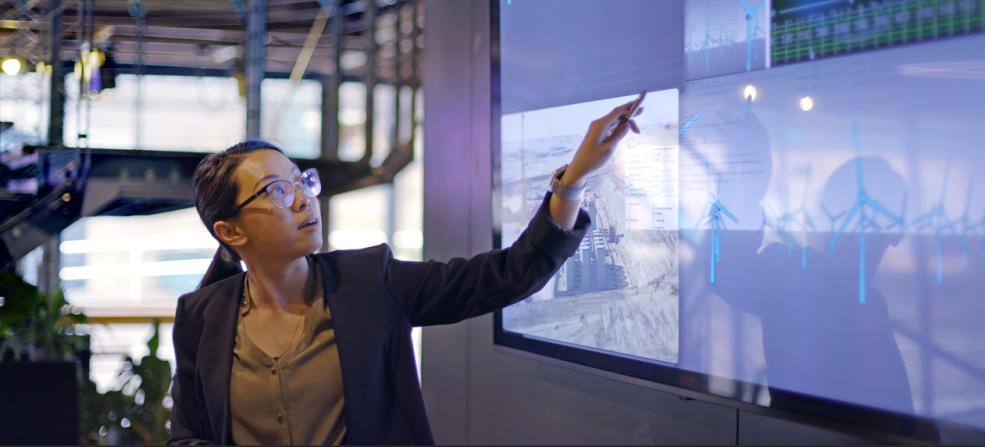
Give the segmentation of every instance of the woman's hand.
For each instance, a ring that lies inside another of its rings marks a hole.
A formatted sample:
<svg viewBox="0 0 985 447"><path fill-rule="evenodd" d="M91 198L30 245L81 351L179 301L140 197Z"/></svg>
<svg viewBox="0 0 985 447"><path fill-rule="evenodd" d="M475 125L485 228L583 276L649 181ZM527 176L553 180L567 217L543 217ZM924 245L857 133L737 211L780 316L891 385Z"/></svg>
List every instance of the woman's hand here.
<svg viewBox="0 0 985 447"><path fill-rule="evenodd" d="M632 118L620 123L620 117L629 110L632 105L632 101L615 108L606 115L592 122L581 144L564 174L561 180L563 184L571 186L582 185L587 177L600 168L612 157L619 142L626 135L629 130L639 133L639 128ZM637 116L644 110L641 106L633 116Z"/></svg>
<svg viewBox="0 0 985 447"><path fill-rule="evenodd" d="M563 185L575 187L583 186L588 176L603 166L611 157L617 145L630 129L638 134L639 128L631 118L620 123L620 117L631 108L632 102L615 108L605 116L592 122L586 135L568 167L560 180ZM581 200L565 200L553 193L549 203L551 217L563 230L571 230L575 224ZM644 108L639 107L635 115L639 115Z"/></svg>

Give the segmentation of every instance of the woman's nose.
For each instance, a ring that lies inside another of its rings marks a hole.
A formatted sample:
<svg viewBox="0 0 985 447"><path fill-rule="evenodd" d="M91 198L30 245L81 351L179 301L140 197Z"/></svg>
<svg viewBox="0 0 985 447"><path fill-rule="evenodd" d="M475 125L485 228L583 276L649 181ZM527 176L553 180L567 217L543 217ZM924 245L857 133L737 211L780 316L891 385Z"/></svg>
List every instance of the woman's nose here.
<svg viewBox="0 0 985 447"><path fill-rule="evenodd" d="M309 197L297 188L296 187L294 196L295 202L294 204L297 211L302 211L310 207Z"/></svg>

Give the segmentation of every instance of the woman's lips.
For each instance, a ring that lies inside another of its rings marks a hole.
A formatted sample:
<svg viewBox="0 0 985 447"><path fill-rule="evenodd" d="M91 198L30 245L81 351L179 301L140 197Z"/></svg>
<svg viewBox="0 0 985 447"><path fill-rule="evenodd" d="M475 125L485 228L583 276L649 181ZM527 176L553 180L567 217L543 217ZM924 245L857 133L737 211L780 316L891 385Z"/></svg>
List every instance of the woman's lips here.
<svg viewBox="0 0 985 447"><path fill-rule="evenodd" d="M298 229L303 229L317 225L320 221L316 218L313 218L306 221L300 225L299 224Z"/></svg>

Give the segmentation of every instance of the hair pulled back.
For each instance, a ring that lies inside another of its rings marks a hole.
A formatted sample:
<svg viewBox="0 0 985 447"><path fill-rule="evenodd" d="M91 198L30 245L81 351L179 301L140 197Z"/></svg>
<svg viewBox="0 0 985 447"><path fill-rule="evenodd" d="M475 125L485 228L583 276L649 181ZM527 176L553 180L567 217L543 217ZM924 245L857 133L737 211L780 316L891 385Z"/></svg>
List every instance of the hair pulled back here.
<svg viewBox="0 0 985 447"><path fill-rule="evenodd" d="M247 154L260 150L273 150L284 154L283 150L268 142L260 140L248 140L234 145L220 152L208 155L197 165L193 178L193 197L198 215L209 232L220 244L207 270L198 287L200 288L242 272L239 257L234 250L219 239L213 229L215 222L233 217L236 212L239 190L235 175L236 170Z"/></svg>

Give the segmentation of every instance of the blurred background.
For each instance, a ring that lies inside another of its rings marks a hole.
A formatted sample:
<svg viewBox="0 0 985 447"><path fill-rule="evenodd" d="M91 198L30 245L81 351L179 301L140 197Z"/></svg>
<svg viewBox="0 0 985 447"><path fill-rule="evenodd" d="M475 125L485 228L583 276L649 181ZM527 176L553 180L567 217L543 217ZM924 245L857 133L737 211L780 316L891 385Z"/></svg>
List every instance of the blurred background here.
<svg viewBox="0 0 985 447"><path fill-rule="evenodd" d="M303 167L318 167L325 185L322 202L325 251L389 243L399 259L417 260L422 258L421 86L419 72L423 38L423 7L417 0L0 0L0 272L0 443L44 442L98 444L164 443L171 402L168 391L174 364L171 331L177 297L195 288L217 247L192 208L190 185L193 168L203 156L249 138L261 138L280 146ZM51 386L25 387L26 380L41 381ZM33 439L16 438L18 432L36 433ZM44 420L33 419L31 412L45 413ZM420 361L420 333L414 332Z"/></svg>

